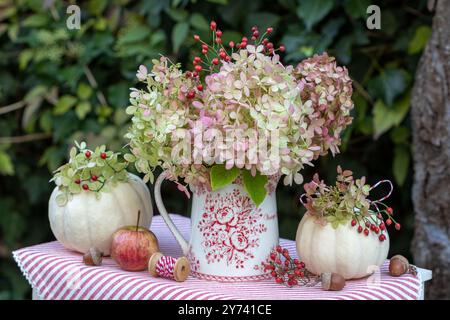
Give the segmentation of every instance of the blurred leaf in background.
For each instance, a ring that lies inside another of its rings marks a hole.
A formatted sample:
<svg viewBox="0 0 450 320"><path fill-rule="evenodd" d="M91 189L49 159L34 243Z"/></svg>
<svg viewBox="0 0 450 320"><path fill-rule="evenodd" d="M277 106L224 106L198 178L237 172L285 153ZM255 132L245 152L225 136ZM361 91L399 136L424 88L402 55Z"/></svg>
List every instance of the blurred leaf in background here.
<svg viewBox="0 0 450 320"><path fill-rule="evenodd" d="M48 183L52 171L64 162L73 140L86 140L90 145L107 144L108 148L121 151L125 143L123 137L130 121L124 111L128 103L129 88L136 85L135 73L140 63L151 67L151 59L162 53L187 67L200 50L191 36L198 34L202 37L209 36L209 21L215 19L224 33L223 42L237 41L256 24L262 30L269 26L274 27L273 42L286 45L286 52L281 56L284 62L296 65L300 60L324 51L337 57L339 65L346 65L354 81L354 122L343 134L342 153L335 157L327 156L315 162L316 167L305 169L305 180L318 170L325 179L334 179L336 165L351 169L358 175L366 175L370 183L387 178L396 182L395 191L388 203L394 207L404 227L401 232L392 235L391 251L409 256L409 245L413 230L413 219L411 201L411 149L409 115L410 93L418 60L431 32L431 14L426 11L426 0L381 1L376 3L381 9L381 30L366 30L367 6L374 2L366 0L273 0L269 1L227 0L158 0L140 1L118 0L94 0L79 2L81 14L81 30L68 30L66 26L66 8L74 1L0 0L0 289L0 299L30 297L30 291L26 281L11 258L11 251L24 246L52 240L47 215L47 202L53 186ZM303 190L300 186L288 187L280 186L277 191L281 237L293 239L302 211L297 198ZM164 184L163 191L170 211L187 214L188 202L173 184Z"/></svg>

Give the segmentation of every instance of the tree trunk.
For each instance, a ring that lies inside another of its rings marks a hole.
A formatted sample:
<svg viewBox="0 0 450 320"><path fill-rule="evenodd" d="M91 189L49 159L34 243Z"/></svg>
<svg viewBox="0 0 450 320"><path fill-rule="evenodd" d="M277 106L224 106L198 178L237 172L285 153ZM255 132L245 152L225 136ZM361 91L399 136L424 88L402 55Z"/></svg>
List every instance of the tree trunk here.
<svg viewBox="0 0 450 320"><path fill-rule="evenodd" d="M433 279L427 286L426 298L435 299L450 299L450 191L450 21L450 1L445 0L429 1L436 4L435 15L433 19L432 34L421 58L417 69L415 82L412 94L412 118L414 173L414 181L412 196L415 214L415 231L412 248L415 265L433 270Z"/></svg>

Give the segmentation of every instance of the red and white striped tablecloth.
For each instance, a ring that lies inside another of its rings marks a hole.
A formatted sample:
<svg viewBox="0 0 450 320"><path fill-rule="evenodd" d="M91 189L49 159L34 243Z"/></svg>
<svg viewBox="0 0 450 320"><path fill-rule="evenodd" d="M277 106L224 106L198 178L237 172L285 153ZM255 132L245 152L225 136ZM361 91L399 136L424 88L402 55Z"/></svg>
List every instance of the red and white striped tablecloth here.
<svg viewBox="0 0 450 320"><path fill-rule="evenodd" d="M325 291L321 289L320 283L314 287L304 287L298 286L291 288L285 287L274 283L273 279L264 280L256 282L220 283L198 279L190 276L185 282L180 283L165 279L151 277L148 272L127 272L122 270L109 258L104 258L102 266L96 267L90 267L83 264L81 254L66 249L56 241L20 249L13 252L13 256L32 288L36 290L39 296L44 299L140 299L144 300L161 299L278 299L341 299L345 300L356 299L419 299L421 287L420 275L417 277L407 274L397 278L390 277L387 272L387 260L381 268L380 272L366 279L348 281L344 290L337 292ZM158 238L161 250L164 254L176 257L181 256L181 250L160 216L154 216L151 228ZM177 215L172 215L172 219L184 236L188 239L190 228L190 219ZM295 241L281 239L280 244L289 250L292 256L296 258Z"/></svg>

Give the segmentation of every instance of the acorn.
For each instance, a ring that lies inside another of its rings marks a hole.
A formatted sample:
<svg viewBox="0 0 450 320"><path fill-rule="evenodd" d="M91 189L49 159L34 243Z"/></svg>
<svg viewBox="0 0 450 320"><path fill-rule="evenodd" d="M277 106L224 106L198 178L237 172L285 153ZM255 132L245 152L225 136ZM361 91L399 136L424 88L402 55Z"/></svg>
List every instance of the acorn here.
<svg viewBox="0 0 450 320"><path fill-rule="evenodd" d="M408 272L409 270L409 264L408 260L404 257L400 255L395 255L390 259L389 270L389 274L392 276L397 277L402 275Z"/></svg>
<svg viewBox="0 0 450 320"><path fill-rule="evenodd" d="M328 291L338 291L342 290L345 286L346 281L344 277L336 273L322 273L321 275L322 289Z"/></svg>
<svg viewBox="0 0 450 320"><path fill-rule="evenodd" d="M84 264L91 266L98 266L102 264L102 260L103 254L97 248L93 247L92 246L83 256L83 260Z"/></svg>

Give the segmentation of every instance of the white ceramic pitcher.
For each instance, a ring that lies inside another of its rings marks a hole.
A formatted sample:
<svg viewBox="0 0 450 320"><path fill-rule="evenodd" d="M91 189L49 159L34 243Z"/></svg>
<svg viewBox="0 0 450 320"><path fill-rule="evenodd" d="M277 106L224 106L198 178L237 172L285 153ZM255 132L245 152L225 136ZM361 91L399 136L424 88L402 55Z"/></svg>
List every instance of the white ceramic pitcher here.
<svg viewBox="0 0 450 320"><path fill-rule="evenodd" d="M268 193L258 208L249 197L241 183L239 178L233 183L217 191L199 190L192 190L191 228L190 243L185 240L170 218L162 201L160 189L162 181L167 177L165 171L157 179L155 185L155 202L162 217L180 245L184 254L189 258L191 269L191 274L199 278L220 281L253 281L267 278L268 274L261 265L268 257L272 248L278 244L278 222L275 190L279 178L270 178L266 188Z"/></svg>

